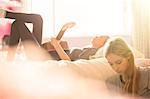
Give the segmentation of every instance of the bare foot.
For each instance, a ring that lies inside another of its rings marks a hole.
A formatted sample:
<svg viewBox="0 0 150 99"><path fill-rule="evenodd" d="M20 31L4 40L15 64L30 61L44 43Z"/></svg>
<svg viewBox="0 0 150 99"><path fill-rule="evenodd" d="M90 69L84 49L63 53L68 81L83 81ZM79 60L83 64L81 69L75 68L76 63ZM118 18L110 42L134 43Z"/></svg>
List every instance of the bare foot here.
<svg viewBox="0 0 150 99"><path fill-rule="evenodd" d="M60 40L64 34L64 32L68 29L73 27L74 25L75 27L75 22L70 22L68 23L67 23L64 25L63 26L58 34L56 38L58 40Z"/></svg>

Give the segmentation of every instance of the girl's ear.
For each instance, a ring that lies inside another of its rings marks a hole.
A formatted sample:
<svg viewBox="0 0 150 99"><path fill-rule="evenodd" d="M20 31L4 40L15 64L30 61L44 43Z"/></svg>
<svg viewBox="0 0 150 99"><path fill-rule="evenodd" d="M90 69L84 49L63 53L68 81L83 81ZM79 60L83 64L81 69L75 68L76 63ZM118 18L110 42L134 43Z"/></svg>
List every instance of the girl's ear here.
<svg viewBox="0 0 150 99"><path fill-rule="evenodd" d="M127 59L129 60L132 56L132 53L130 52L129 51Z"/></svg>
<svg viewBox="0 0 150 99"><path fill-rule="evenodd" d="M131 56L129 56L128 55L127 60L131 60L130 59Z"/></svg>

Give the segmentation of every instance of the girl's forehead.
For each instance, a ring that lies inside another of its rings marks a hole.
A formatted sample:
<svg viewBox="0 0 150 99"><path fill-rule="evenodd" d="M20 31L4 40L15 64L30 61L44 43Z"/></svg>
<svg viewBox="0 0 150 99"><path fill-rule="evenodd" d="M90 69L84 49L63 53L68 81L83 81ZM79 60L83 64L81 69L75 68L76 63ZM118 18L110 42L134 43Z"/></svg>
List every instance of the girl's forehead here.
<svg viewBox="0 0 150 99"><path fill-rule="evenodd" d="M121 59L124 58L120 56L112 53L109 54L105 57L110 61L116 61Z"/></svg>
<svg viewBox="0 0 150 99"><path fill-rule="evenodd" d="M109 57L122 57L118 55L113 53L110 53L106 56Z"/></svg>

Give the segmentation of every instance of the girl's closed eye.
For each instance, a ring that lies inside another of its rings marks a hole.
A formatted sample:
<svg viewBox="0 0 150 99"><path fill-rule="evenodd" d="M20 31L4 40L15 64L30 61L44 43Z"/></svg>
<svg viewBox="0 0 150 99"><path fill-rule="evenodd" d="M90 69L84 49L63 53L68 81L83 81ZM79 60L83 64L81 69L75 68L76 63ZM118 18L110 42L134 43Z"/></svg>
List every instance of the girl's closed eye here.
<svg viewBox="0 0 150 99"><path fill-rule="evenodd" d="M118 60L117 62L116 60L116 64L121 64L122 62L122 60Z"/></svg>
<svg viewBox="0 0 150 99"><path fill-rule="evenodd" d="M113 64L109 62L108 62L112 67Z"/></svg>

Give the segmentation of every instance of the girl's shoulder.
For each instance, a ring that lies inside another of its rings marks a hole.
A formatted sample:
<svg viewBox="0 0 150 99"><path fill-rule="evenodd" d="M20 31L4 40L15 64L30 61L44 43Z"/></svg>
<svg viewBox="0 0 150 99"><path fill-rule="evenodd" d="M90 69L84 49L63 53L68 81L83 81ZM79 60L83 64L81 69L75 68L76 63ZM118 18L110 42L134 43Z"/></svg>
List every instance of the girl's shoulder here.
<svg viewBox="0 0 150 99"><path fill-rule="evenodd" d="M123 84L122 84L120 79L120 75L116 74L117 75L114 75L106 79L105 83L108 89L108 91L109 91L114 94L118 94L122 92L122 88Z"/></svg>
<svg viewBox="0 0 150 99"><path fill-rule="evenodd" d="M116 84L116 82L120 82L120 75L116 74L117 75L110 76L110 77L106 79L106 83Z"/></svg>

